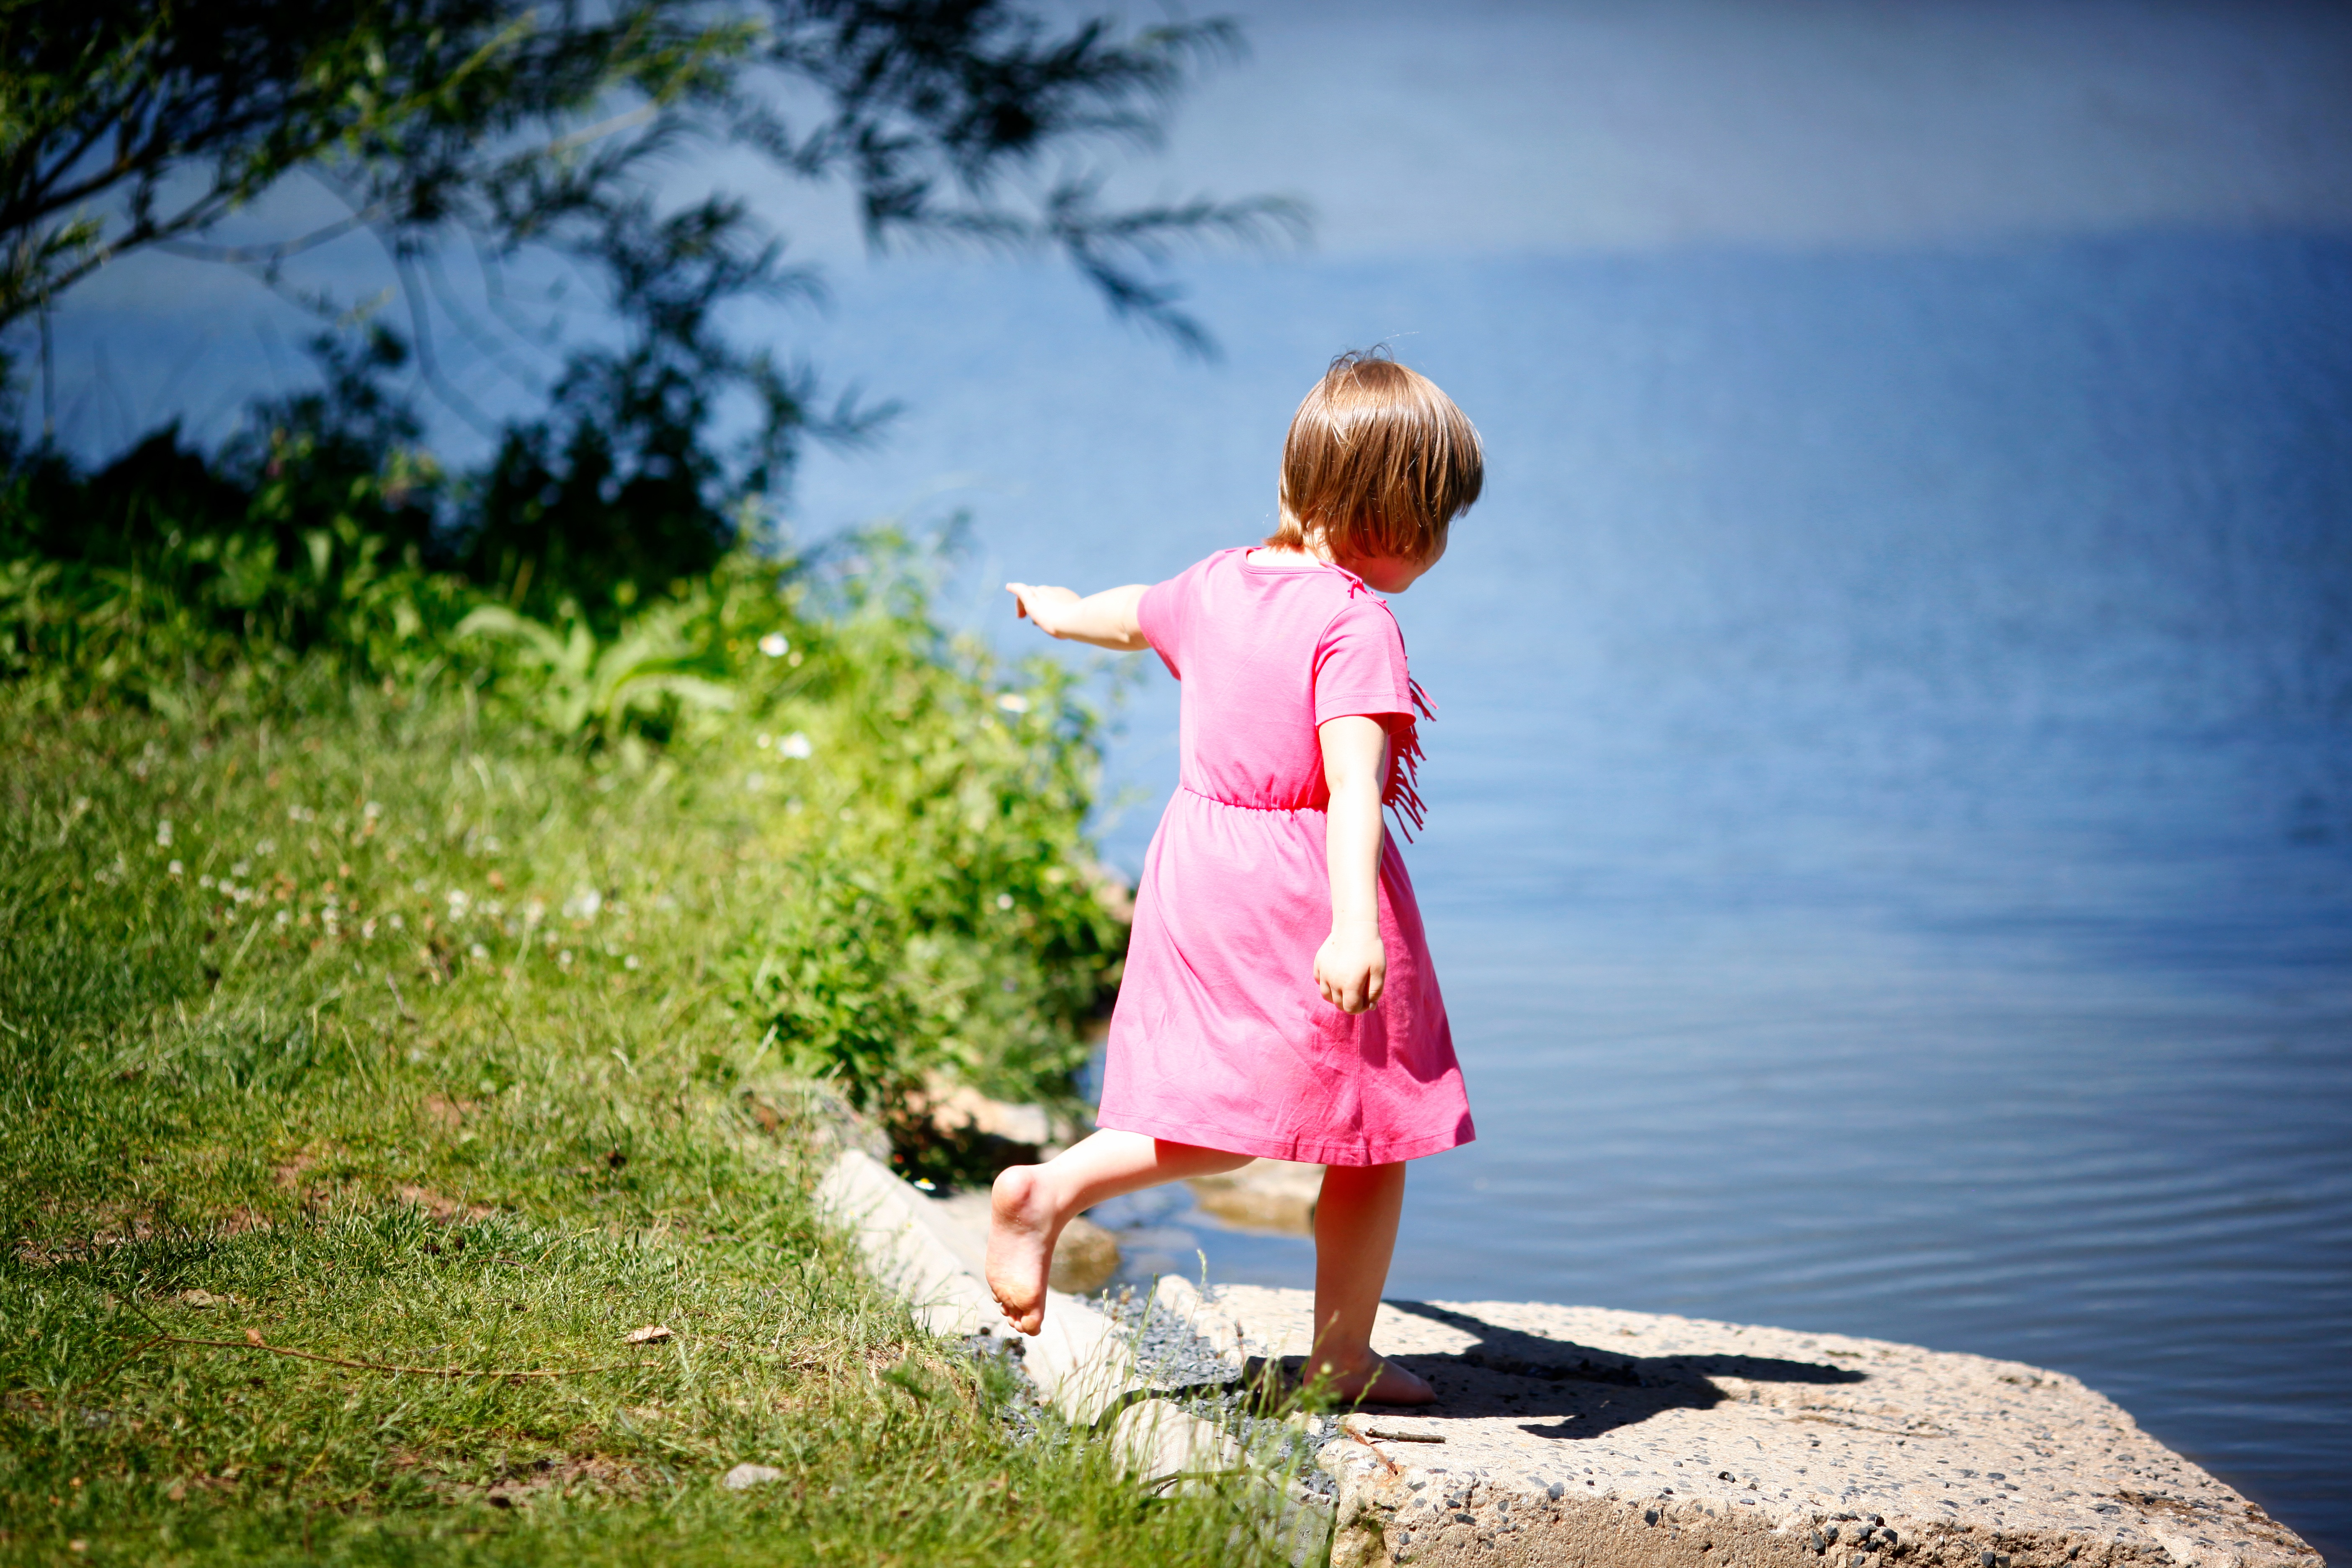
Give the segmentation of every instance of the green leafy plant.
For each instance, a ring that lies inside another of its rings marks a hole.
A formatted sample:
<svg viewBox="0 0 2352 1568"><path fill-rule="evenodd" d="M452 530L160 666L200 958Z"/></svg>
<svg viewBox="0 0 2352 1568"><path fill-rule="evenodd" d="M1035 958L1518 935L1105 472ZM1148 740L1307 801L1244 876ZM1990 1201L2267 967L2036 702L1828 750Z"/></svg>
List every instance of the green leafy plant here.
<svg viewBox="0 0 2352 1568"><path fill-rule="evenodd" d="M633 618L609 641L601 640L575 610L561 630L498 605L482 605L469 612L453 631L456 638L496 638L509 645L533 720L556 735L567 739L617 738L632 717L656 714L671 706L705 712L730 710L738 705L736 692L701 671L709 666L709 650L686 632L698 615L692 605L662 604Z"/></svg>

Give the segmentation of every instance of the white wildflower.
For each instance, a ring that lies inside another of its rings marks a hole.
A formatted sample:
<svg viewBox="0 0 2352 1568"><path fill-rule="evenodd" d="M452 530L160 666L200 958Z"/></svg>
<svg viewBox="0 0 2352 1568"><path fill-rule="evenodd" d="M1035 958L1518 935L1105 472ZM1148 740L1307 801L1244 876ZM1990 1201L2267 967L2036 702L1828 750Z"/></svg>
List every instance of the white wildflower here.
<svg viewBox="0 0 2352 1568"><path fill-rule="evenodd" d="M759 793L765 785L764 774L753 770L745 775L743 786L747 793Z"/></svg>
<svg viewBox="0 0 2352 1568"><path fill-rule="evenodd" d="M633 971L640 967L639 960L636 955L631 954L625 957L624 962L624 968Z"/></svg>
<svg viewBox="0 0 2352 1568"><path fill-rule="evenodd" d="M562 912L565 918L576 920L593 920L603 908L603 900L600 892L593 887L580 889L562 906Z"/></svg>
<svg viewBox="0 0 2352 1568"><path fill-rule="evenodd" d="M170 818L159 820L154 841L158 847L169 847L173 842L173 824Z"/></svg>
<svg viewBox="0 0 2352 1568"><path fill-rule="evenodd" d="M392 931L404 931L404 919L400 913L394 913L388 921Z"/></svg>
<svg viewBox="0 0 2352 1568"><path fill-rule="evenodd" d="M757 646L761 653L772 658L782 658L790 651L790 645L786 637L780 633L772 632L760 638Z"/></svg>
<svg viewBox="0 0 2352 1568"><path fill-rule="evenodd" d="M266 857L272 855L277 851L277 846L274 838L266 837L257 841L254 851L257 856Z"/></svg>
<svg viewBox="0 0 2352 1568"><path fill-rule="evenodd" d="M380 802L369 801L364 804L362 814L364 818L373 820L381 816L384 809Z"/></svg>
<svg viewBox="0 0 2352 1568"><path fill-rule="evenodd" d="M199 887L210 890L215 887L215 879L208 874L199 877Z"/></svg>
<svg viewBox="0 0 2352 1568"><path fill-rule="evenodd" d="M489 952L486 945L477 942L470 945L468 952L470 957L476 960L485 960L488 958Z"/></svg>
<svg viewBox="0 0 2352 1568"><path fill-rule="evenodd" d="M773 743L773 737L764 732L755 735L755 745L758 749L766 750Z"/></svg>
<svg viewBox="0 0 2352 1568"><path fill-rule="evenodd" d="M167 864L167 874L174 878L178 878L184 874L184 863L175 858Z"/></svg>
<svg viewBox="0 0 2352 1568"><path fill-rule="evenodd" d="M809 738L804 732L795 731L776 742L776 749L781 755L796 760L806 760L813 756L814 747Z"/></svg>
<svg viewBox="0 0 2352 1568"><path fill-rule="evenodd" d="M361 929L362 941L372 941L375 933L377 923L374 919L371 918L362 921Z"/></svg>
<svg viewBox="0 0 2352 1568"><path fill-rule="evenodd" d="M280 927L290 925L292 917L290 911L285 909L281 909L277 911L275 923Z"/></svg>
<svg viewBox="0 0 2352 1568"><path fill-rule="evenodd" d="M232 865L230 871L232 877L241 878L250 874L251 867L249 862L240 859Z"/></svg>
<svg viewBox="0 0 2352 1568"><path fill-rule="evenodd" d="M533 896L522 907L522 916L527 928L535 928L545 918L546 907L544 901Z"/></svg>
<svg viewBox="0 0 2352 1568"><path fill-rule="evenodd" d="M1010 911L1014 907L1014 900L1010 893L1000 893L997 897L995 902L999 911Z"/></svg>
<svg viewBox="0 0 2352 1568"><path fill-rule="evenodd" d="M472 901L469 894L461 889L451 888L445 896L450 918L453 921L464 919L469 911Z"/></svg>
<svg viewBox="0 0 2352 1568"><path fill-rule="evenodd" d="M1024 714L1029 710L1031 705L1026 696L1014 692L1003 692L995 699L995 705L1004 712L1016 715Z"/></svg>
<svg viewBox="0 0 2352 1568"><path fill-rule="evenodd" d="M558 960L559 966L567 968L572 964L573 954L569 949L559 952Z"/></svg>

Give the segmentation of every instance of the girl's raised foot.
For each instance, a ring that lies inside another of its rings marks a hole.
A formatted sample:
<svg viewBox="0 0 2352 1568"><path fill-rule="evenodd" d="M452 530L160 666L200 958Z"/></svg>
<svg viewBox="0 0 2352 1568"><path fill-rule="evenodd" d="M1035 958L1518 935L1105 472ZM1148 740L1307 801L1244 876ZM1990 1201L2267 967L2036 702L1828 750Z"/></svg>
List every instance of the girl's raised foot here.
<svg viewBox="0 0 2352 1568"><path fill-rule="evenodd" d="M1035 1166L1013 1166L998 1175L992 1191L992 1220L986 1248L985 1271L988 1286L1011 1324L1024 1335L1035 1335L1042 1327L1050 1267L1060 1217L1045 1194Z"/></svg>
<svg viewBox="0 0 2352 1568"><path fill-rule="evenodd" d="M1395 1363L1373 1360L1362 1368L1346 1372L1327 1364L1325 1371L1329 1390L1344 1402L1395 1405L1420 1405L1436 1403L1436 1391L1425 1379Z"/></svg>

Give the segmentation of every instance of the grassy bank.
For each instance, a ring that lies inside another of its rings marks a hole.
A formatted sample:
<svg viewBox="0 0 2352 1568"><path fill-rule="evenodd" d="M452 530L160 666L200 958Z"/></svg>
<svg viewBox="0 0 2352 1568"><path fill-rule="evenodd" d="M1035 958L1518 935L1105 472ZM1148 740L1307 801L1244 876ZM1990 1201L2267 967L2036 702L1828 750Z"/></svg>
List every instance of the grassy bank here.
<svg viewBox="0 0 2352 1568"><path fill-rule="evenodd" d="M746 705L695 740L581 745L489 714L479 684L398 692L323 682L304 700L239 708L213 685L179 707L14 700L0 714L0 1195L10 1245L0 1263L0 1555L14 1561L704 1561L1034 1563L1234 1561L1231 1508L1214 1497L1146 1502L1090 1442L1012 1435L1010 1376L917 1331L812 1215L807 1194L817 1147L791 1083L817 1074L885 1109L889 1084L919 1066L1048 1084L1072 1054L1055 1023L1094 995L1106 958L1074 837L1080 799L1055 797L1020 713L973 676L851 645L863 633L813 622L794 629L829 680ZM718 1482L739 1461L778 1467L783 1481L736 1493ZM783 749L763 712L801 724Z"/></svg>

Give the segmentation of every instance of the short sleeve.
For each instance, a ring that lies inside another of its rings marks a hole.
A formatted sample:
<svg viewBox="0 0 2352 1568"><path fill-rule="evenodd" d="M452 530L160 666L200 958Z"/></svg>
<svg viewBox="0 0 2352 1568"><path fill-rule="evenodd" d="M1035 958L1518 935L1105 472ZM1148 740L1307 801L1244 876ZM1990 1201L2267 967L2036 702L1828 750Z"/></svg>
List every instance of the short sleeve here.
<svg viewBox="0 0 2352 1568"><path fill-rule="evenodd" d="M1182 679L1180 665L1183 626L1188 618L1184 612L1189 597L1189 573L1148 587L1138 607L1138 624L1146 640L1160 656L1172 677Z"/></svg>
<svg viewBox="0 0 2352 1568"><path fill-rule="evenodd" d="M1314 676L1315 722L1319 725L1339 716L1412 716L1413 709L1403 640L1391 613L1381 601L1353 595L1327 626L1317 646Z"/></svg>

